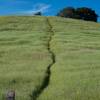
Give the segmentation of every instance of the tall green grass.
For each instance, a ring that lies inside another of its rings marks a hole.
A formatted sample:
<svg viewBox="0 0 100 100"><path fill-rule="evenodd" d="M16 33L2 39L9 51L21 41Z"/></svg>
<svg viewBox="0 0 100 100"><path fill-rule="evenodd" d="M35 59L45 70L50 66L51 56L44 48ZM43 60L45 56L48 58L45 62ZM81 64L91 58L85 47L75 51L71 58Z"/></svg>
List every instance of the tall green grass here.
<svg viewBox="0 0 100 100"><path fill-rule="evenodd" d="M52 40L51 45L52 50L55 54L56 58L56 62L53 67L52 65L51 71L51 75L50 82L49 86L45 90L38 99L39 100L100 100L100 91L99 93L100 87L100 42L100 24L99 24L92 22L88 22L77 20L60 18L50 17L49 19L53 27L53 32L54 30L55 34Z"/></svg>
<svg viewBox="0 0 100 100"><path fill-rule="evenodd" d="M35 17L0 17L0 100L3 100L5 95L7 91L11 90L15 90L16 94L16 100L30 100L31 98L32 92L37 89L37 87L41 86L41 84L45 76L45 72L47 68L47 67L51 61L50 56L47 49L48 35L47 31L46 33L48 26L47 28L46 22L44 17L37 17L33 16Z"/></svg>
<svg viewBox="0 0 100 100"><path fill-rule="evenodd" d="M47 87L37 99L38 100L99 100L100 98L99 92L100 88L100 63L99 58L100 60L100 24L99 24L92 22L87 22L79 20L68 19L57 17L50 17L48 18L53 28L54 34L51 41L50 42L50 48L55 55L56 61L56 62L51 68L50 82ZM0 17L0 100L4 100L5 93L9 90L15 90L16 94L16 100L30 100L33 92L40 87L43 81L46 76L46 71L48 66L52 61L51 56L48 51L48 46L47 48L50 32L49 34L50 29L49 25L47 23L46 17L36 17L38 16L30 17L26 16L18 17L14 17L9 16L11 17Z"/></svg>

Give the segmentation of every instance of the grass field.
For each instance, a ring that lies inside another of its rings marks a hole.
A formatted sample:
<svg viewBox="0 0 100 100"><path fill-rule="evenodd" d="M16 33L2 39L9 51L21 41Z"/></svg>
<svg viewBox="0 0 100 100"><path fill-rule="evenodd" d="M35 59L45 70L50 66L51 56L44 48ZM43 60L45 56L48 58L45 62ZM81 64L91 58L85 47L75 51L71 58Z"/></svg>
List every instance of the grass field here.
<svg viewBox="0 0 100 100"><path fill-rule="evenodd" d="M37 99L38 100L100 100L100 92L99 94L100 86L100 31L100 24L99 24L92 22L87 22L78 20L68 19L57 17L39 17L33 16L35 17L0 17L0 100L5 100L4 98L5 94L8 90L12 89L16 91L16 100L33 100L31 97L32 93L43 85L43 80L44 82L46 75L47 77L46 69L47 71L49 65L52 64L51 65L49 71L50 69L50 77L49 83L45 86ZM51 64L53 61L50 52L55 56L55 63ZM50 22L47 22L47 18L48 20Z"/></svg>
<svg viewBox="0 0 100 100"><path fill-rule="evenodd" d="M100 43L100 24L93 23L91 22L87 22L69 19L53 18L51 18L50 21L52 25L53 29L53 30L55 33L51 43L52 51L55 53L56 57L56 63L52 66L51 71L51 75L50 82L49 86L45 90L39 98L38 100L100 100L100 91L99 93L100 87Z"/></svg>
<svg viewBox="0 0 100 100"><path fill-rule="evenodd" d="M19 100L30 100L30 96L35 89L36 87L40 86L42 82L45 75L45 72L49 63L51 62L50 56L47 49L48 34L46 33L47 29L45 18L35 17L0 17L0 100L2 100L3 96L7 91L11 89L16 91L16 99Z"/></svg>

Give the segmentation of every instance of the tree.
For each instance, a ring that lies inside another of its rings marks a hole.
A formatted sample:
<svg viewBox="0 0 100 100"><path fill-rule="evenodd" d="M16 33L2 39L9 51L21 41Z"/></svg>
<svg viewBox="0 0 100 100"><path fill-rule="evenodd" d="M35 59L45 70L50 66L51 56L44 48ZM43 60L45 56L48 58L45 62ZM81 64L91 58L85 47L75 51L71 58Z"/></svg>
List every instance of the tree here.
<svg viewBox="0 0 100 100"><path fill-rule="evenodd" d="M41 12L37 12L33 15L37 15L41 16L43 14Z"/></svg>
<svg viewBox="0 0 100 100"><path fill-rule="evenodd" d="M79 15L79 18L85 20L89 21L93 21L97 22L98 15L96 14L94 10L93 10L89 8L83 7L81 8L77 8L76 10L76 14Z"/></svg>
<svg viewBox="0 0 100 100"><path fill-rule="evenodd" d="M85 7L75 9L72 7L68 7L66 8L65 8L58 13L57 16L59 16L69 18L81 19L89 21L93 21L97 22L98 15L95 13L95 11L89 8Z"/></svg>
<svg viewBox="0 0 100 100"><path fill-rule="evenodd" d="M73 18L75 11L76 10L72 7L69 7L65 8L58 13L57 16L65 17L69 18Z"/></svg>

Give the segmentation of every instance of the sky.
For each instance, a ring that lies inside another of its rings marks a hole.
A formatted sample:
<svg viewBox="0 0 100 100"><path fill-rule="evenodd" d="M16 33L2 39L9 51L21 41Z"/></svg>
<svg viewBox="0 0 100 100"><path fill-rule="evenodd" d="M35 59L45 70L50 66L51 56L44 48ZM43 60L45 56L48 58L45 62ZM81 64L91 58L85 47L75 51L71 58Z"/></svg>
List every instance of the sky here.
<svg viewBox="0 0 100 100"><path fill-rule="evenodd" d="M66 7L67 7L71 6L76 8L79 7L87 7L91 8L96 11L97 14L100 15L100 0L0 0L0 15L32 15L37 12L41 11L44 14L42 15L50 16L48 15L52 16L56 15L60 10ZM99 21L100 23L100 19L99 17Z"/></svg>

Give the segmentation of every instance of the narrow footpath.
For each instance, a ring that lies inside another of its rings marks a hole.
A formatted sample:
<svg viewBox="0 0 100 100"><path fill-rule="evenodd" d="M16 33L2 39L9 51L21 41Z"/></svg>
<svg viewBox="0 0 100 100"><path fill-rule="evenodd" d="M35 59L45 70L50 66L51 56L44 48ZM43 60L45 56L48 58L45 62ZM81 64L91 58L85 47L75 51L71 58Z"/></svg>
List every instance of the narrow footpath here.
<svg viewBox="0 0 100 100"><path fill-rule="evenodd" d="M54 53L51 48L51 42L54 35L53 27L52 26L49 20L50 19L46 17L46 21L48 26L48 32L47 33L49 34L48 37L49 35L48 39L49 37L48 41L47 46L48 51L51 56L52 62L48 65L47 70L46 70L44 79L40 87L37 87L36 90L33 91L32 94L31 96L30 94L31 100L37 100L37 99L48 86L50 81L51 75L51 68L55 63L56 58Z"/></svg>

